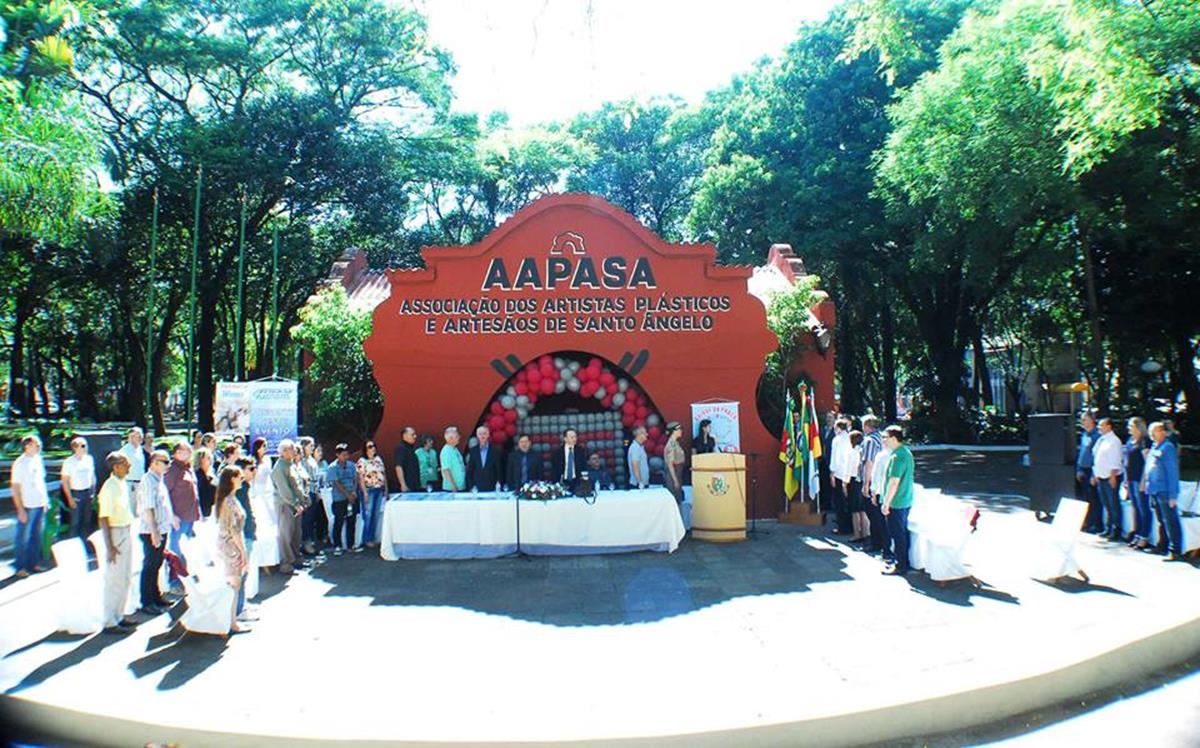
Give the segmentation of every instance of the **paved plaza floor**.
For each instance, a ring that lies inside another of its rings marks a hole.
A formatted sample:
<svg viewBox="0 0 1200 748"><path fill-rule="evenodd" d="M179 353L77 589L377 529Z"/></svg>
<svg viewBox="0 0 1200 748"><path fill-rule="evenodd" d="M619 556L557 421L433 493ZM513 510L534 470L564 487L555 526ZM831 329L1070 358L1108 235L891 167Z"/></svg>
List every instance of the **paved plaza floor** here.
<svg viewBox="0 0 1200 748"><path fill-rule="evenodd" d="M1015 498L975 498L983 513L966 555L977 580L939 586L920 573L906 579L881 576L879 562L817 529L762 522L753 540L728 546L686 540L676 553L465 561L385 561L368 553L336 557L287 580L265 576L254 631L227 639L185 633L173 623L178 612L149 620L128 637L48 635L29 622L23 646L0 661L4 716L43 726L48 734L104 745L154 740L204 745L220 732L223 745L262 745L271 736L318 743L334 740L465 742L599 741L649 737L647 744L843 745L933 735L935 745L954 745L953 726L988 721L1081 692L1194 656L1200 624L1200 571L1084 536L1078 556L1092 580L1054 586L1031 578L1028 561L1046 529ZM26 606L51 599L53 583L22 593ZM95 713L112 719L98 730Z"/></svg>

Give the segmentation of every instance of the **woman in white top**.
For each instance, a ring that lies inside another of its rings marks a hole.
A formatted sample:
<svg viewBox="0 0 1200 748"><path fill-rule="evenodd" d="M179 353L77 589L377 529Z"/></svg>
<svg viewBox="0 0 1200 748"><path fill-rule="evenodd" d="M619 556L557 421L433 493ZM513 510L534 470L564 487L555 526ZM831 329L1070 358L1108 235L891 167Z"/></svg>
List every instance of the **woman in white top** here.
<svg viewBox="0 0 1200 748"><path fill-rule="evenodd" d="M250 495L256 527L255 531L256 537L253 547L253 562L260 567L270 567L279 566L280 560L278 537L278 518L273 486L271 479L272 461L267 452L267 442L265 438L259 437L254 440L251 455L257 467L250 489Z"/></svg>
<svg viewBox="0 0 1200 748"><path fill-rule="evenodd" d="M28 577L31 573L45 571L41 564L42 535L46 510L49 502L45 479L45 469L41 453L41 439L34 434L22 438L22 454L14 461L11 471L12 499L16 511L18 524L15 540L15 562L17 578Z"/></svg>
<svg viewBox="0 0 1200 748"><path fill-rule="evenodd" d="M91 530L96 483L95 463L93 457L89 454L86 440L77 436L71 440L70 444L73 454L62 463L61 474L63 496L71 514L70 534L80 538L87 552L88 544L86 539Z"/></svg>

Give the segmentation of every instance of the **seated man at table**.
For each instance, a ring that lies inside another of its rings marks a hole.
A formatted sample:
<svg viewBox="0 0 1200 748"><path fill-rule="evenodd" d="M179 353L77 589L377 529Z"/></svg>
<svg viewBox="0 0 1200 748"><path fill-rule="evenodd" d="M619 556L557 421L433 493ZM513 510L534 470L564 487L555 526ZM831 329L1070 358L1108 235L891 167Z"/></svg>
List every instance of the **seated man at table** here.
<svg viewBox="0 0 1200 748"><path fill-rule="evenodd" d="M504 465L503 456L499 447L490 441L490 429L486 426L479 426L476 430L477 444L469 448L466 464L466 485L469 490L486 491L496 491L504 479Z"/></svg>
<svg viewBox="0 0 1200 748"><path fill-rule="evenodd" d="M517 440L517 448L507 457L506 484L509 489L514 491L519 489L528 482L542 480L543 466L541 458L531 450L531 437L527 434L520 434Z"/></svg>
<svg viewBox="0 0 1200 748"><path fill-rule="evenodd" d="M555 450L552 459L552 469L551 480L562 483L567 490L572 492L576 489L580 473L586 470L586 459L581 448L577 445L578 437L577 431L573 428L566 428L563 433L561 446Z"/></svg>
<svg viewBox="0 0 1200 748"><path fill-rule="evenodd" d="M606 467L600 454L596 452L592 452L589 457L587 470L589 477L597 488L615 488L615 482L610 471Z"/></svg>

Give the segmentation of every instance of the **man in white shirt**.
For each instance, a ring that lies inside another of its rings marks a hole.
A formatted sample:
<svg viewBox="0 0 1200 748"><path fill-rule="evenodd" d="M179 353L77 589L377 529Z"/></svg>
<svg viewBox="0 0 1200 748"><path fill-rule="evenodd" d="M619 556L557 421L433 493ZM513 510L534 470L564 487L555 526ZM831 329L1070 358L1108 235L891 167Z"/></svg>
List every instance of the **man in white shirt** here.
<svg viewBox="0 0 1200 748"><path fill-rule="evenodd" d="M127 442L120 448L120 453L126 457L130 464L129 471L125 479L130 485L131 495L136 493L137 486L145 475L149 458L148 454L143 446L144 434L141 428L134 426L127 433Z"/></svg>
<svg viewBox="0 0 1200 748"><path fill-rule="evenodd" d="M91 529L96 483L95 463L93 457L89 454L86 440L77 436L70 443L73 454L62 463L61 474L63 496L71 514L70 533L82 540L86 552L88 548L87 537Z"/></svg>
<svg viewBox="0 0 1200 748"><path fill-rule="evenodd" d="M1119 495L1119 488L1123 474L1123 451L1121 441L1114 432L1111 418L1103 418L1098 422L1100 435L1093 449L1093 464L1091 482L1097 489L1105 516L1105 526L1102 537L1116 541L1122 539L1122 514Z"/></svg>
<svg viewBox="0 0 1200 748"><path fill-rule="evenodd" d="M854 477L857 466L851 465L849 459L852 453L849 435L850 423L848 419L840 418L835 423L835 435L831 445L830 468L833 485L833 502L836 518L835 534L842 535L851 534L851 516L848 493L850 480Z"/></svg>
<svg viewBox="0 0 1200 748"><path fill-rule="evenodd" d="M12 497L17 516L18 523L15 541L15 556L16 578L24 578L35 572L46 571L41 565L42 536L46 510L49 503L45 477L45 469L41 453L42 442L38 436L30 435L22 438L22 454L14 461L11 472Z"/></svg>

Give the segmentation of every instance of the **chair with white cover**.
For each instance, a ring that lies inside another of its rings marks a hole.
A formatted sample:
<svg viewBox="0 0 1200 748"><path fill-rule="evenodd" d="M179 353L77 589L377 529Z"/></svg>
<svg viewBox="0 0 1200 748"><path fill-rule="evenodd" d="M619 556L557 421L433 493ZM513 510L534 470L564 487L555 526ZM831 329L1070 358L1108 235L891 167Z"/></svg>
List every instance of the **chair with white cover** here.
<svg viewBox="0 0 1200 748"><path fill-rule="evenodd" d="M1034 555L1035 564L1034 577L1054 582L1066 577L1077 574L1086 583L1090 579L1085 571L1080 567L1075 554L1079 536L1088 512L1088 503L1073 499L1061 498L1045 537L1046 541Z"/></svg>
<svg viewBox="0 0 1200 748"><path fill-rule="evenodd" d="M87 557L84 546L78 538L72 537L55 543L51 547L58 574L58 583L56 590L58 611L58 630L73 634L88 634L100 631L103 624L103 573L89 571ZM102 564L104 556L99 556Z"/></svg>
<svg viewBox="0 0 1200 748"><path fill-rule="evenodd" d="M944 582L973 577L964 562L965 549L972 534L971 520L968 506L964 502L953 500L944 500L935 504L936 508L928 525L928 531L923 534L923 567L934 582Z"/></svg>
<svg viewBox="0 0 1200 748"><path fill-rule="evenodd" d="M180 622L188 631L207 634L228 635L232 625L232 609L235 592L225 579L223 566L219 563L213 565L199 562L210 558L207 539L197 542L197 538L182 538L181 548L188 559L189 576L182 579L187 603L187 611L180 617Z"/></svg>

